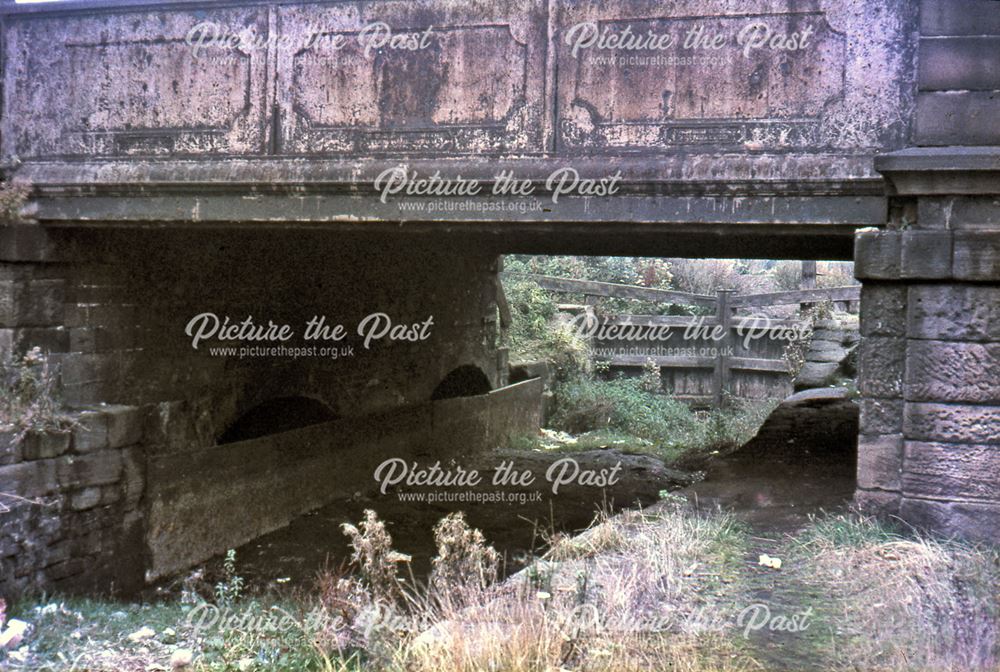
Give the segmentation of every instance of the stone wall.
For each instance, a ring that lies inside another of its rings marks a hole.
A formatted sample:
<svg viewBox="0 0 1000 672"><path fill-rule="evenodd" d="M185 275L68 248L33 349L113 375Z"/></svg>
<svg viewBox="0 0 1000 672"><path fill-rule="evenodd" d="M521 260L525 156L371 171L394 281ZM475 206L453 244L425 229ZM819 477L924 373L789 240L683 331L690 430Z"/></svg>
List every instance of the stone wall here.
<svg viewBox="0 0 1000 672"><path fill-rule="evenodd" d="M863 281L859 391L862 395L857 500L870 509L900 516L911 523L940 531L994 542L1000 538L1000 342L1000 172L1000 152L981 151L973 162L959 150L914 150L884 159L882 165L898 196L891 230L859 232L856 247L856 274Z"/></svg>
<svg viewBox="0 0 1000 672"><path fill-rule="evenodd" d="M858 232L855 253L855 274L863 281L860 366L861 418L857 501L870 509L898 515L912 524L995 543L1000 537L1000 321L1000 146L1000 4L994 0L921 0L915 147L877 158L875 167L886 177L890 199L888 230Z"/></svg>
<svg viewBox="0 0 1000 672"><path fill-rule="evenodd" d="M844 320L832 319L818 320L813 328L813 335L805 356L805 362L794 380L795 389L800 390L844 384L856 378L856 351L860 336L857 321L849 318Z"/></svg>
<svg viewBox="0 0 1000 672"><path fill-rule="evenodd" d="M474 442L499 441L507 433L538 425L538 395L502 392L477 399L430 399L449 372L462 368L477 372L493 389L505 379L505 353L497 347L496 255L437 242L292 230L64 229L25 225L0 227L0 357L7 361L39 346L60 373L62 397L78 416L80 427L64 435L29 436L22 445L6 441L0 465L0 492L16 496L0 516L4 592L27 587L131 587L279 525L336 494L320 476L335 482L346 457L353 470L371 467L367 458L389 448L403 459L420 450L469 450ZM344 325L349 334L338 345L338 356L246 356L211 353L210 347L275 344L202 342L196 350L184 328L194 316L207 311L234 319L291 324L296 336L283 345L305 348L301 335L306 322L317 314ZM277 419L265 437L218 446L227 429L259 412L262 404L276 399L317 406L335 420L326 426L332 439L317 442L316 428L278 433ZM368 313L385 312L397 323L416 324L434 316L428 339L420 342L377 340L367 350L354 328ZM256 521L240 526L253 502L278 502ZM214 509L231 533L218 535L208 522ZM212 504L224 490L230 509Z"/></svg>
<svg viewBox="0 0 1000 672"><path fill-rule="evenodd" d="M136 407L110 406L73 414L74 427L68 431L32 432L20 439L11 432L0 433L0 595L11 596L28 589L50 589L72 591L95 589L135 589L142 581L143 546L142 501L144 489L144 457L141 445L142 419Z"/></svg>
<svg viewBox="0 0 1000 672"><path fill-rule="evenodd" d="M146 578L153 579L178 571L289 523L294 517L319 507L337 497L372 494L378 486L373 476L379 463L395 457L430 464L506 446L513 437L537 432L540 422L542 382L536 378L482 395L429 402L362 417L345 418L257 439L151 457L149 461L149 489L147 515L149 558Z"/></svg>
<svg viewBox="0 0 1000 672"><path fill-rule="evenodd" d="M70 404L119 403L154 406L174 423L179 413L197 417L196 438L169 432L153 441L210 444L233 422L266 399L302 395L323 402L335 416L360 415L428 400L437 384L453 369L467 364L479 368L495 388L500 381L497 346L496 254L456 249L445 243L426 244L404 237L389 239L290 230L135 229L131 230L60 229L24 226L0 228L0 354L22 352L39 345L61 369L65 401ZM251 315L256 324L289 323L297 335L284 346L309 346L301 337L306 322L317 314L344 325L349 335L338 344L353 351L337 357L268 357L212 356L211 347L233 345L210 339L194 349L184 329L191 319L206 311L238 322ZM385 312L397 323L413 324L434 316L429 338L421 342L377 340L366 350L354 329L363 318L373 312Z"/></svg>

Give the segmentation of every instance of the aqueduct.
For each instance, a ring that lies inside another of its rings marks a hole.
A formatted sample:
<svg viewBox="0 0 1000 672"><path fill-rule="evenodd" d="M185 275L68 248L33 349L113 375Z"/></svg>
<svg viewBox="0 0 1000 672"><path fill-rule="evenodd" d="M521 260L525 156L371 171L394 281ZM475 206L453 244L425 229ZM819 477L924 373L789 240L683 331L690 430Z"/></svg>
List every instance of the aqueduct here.
<svg viewBox="0 0 1000 672"><path fill-rule="evenodd" d="M531 381L506 388L506 357L496 340L498 255L515 252L658 256L854 259L863 290L858 503L942 532L1000 540L1000 10L996 0L655 0L461 2L454 0L320 1L66 0L44 4L2 3L3 77L2 160L7 181L31 189L23 221L0 228L0 346L7 357L38 345L60 364L65 400L88 409L70 439L40 439L17 454L0 456L0 491L59 501L57 517L20 506L3 515L0 556L8 584L134 583L182 568L323 502L333 490L352 491L384 454L449 451L461 426L491 440L526 423ZM404 328L363 342L353 333L324 357L266 357L193 345L185 329L200 313L303 325L319 314L351 326L375 310ZM317 424L263 437L260 428L293 409ZM488 389L494 393L464 398L447 390ZM418 326L433 317L429 338L420 339ZM26 554L25 537L45 540Z"/></svg>

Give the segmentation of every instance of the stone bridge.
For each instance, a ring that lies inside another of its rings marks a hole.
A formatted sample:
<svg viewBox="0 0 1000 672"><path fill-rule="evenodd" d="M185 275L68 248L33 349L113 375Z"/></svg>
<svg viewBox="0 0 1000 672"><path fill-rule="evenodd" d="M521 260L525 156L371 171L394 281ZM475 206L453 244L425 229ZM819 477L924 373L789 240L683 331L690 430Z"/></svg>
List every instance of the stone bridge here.
<svg viewBox="0 0 1000 672"><path fill-rule="evenodd" d="M861 426L857 499L861 505L942 531L996 541L1000 535L1000 4L993 0L613 0L591 3L551 0L244 1L65 0L46 4L1 3L3 50L2 167L8 181L31 190L23 221L0 228L0 346L7 355L40 345L60 366L65 400L88 410L70 440L41 438L19 455L0 460L0 491L55 500L66 514L53 525L27 512L7 525L24 536L52 528L49 545L26 560L0 544L5 571L45 584L142 581L132 569L93 572L93 558L131 552L148 579L163 575L286 521L336 490L353 492L379 454L453 449L458 428L496 440L517 427L529 393L506 385L506 354L498 344L498 255L513 252L658 256L853 259L862 282ZM353 333L324 357L260 357L207 340L195 349L185 329L199 313L302 325L318 315L353 326L376 310L404 328L364 342ZM430 317L430 338L409 340Z"/></svg>

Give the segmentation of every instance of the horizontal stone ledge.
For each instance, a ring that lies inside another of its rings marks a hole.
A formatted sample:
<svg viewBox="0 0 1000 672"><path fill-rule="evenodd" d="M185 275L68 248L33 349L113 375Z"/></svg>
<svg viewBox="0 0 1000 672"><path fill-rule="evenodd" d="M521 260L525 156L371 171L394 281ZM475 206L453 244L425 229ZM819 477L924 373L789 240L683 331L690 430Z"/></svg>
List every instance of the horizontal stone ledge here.
<svg viewBox="0 0 1000 672"><path fill-rule="evenodd" d="M886 201L883 196L763 194L744 193L735 187L725 194L708 195L644 193L623 193L602 197L561 196L556 204L546 192L515 198L487 195L445 198L443 207L429 209L442 198L399 196L382 203L377 195L292 193L267 195L194 193L169 195L136 194L115 196L56 196L39 198L36 218L50 225L106 226L125 223L158 224L168 222L248 226L291 224L313 224L347 230L377 231L379 224L390 225L396 233L401 223L413 225L431 222L437 227L450 223L493 225L492 232L505 233L522 223L537 226L568 224L607 225L621 235L645 224L751 224L762 234L782 234L781 227L790 227L787 233L801 236L813 230L821 235L853 235L855 228L884 225L887 216ZM498 200L511 207L496 208Z"/></svg>
<svg viewBox="0 0 1000 672"><path fill-rule="evenodd" d="M892 194L917 196L923 195L1000 194L1000 146L980 146L966 147L950 146L911 148L874 157L875 168L885 176Z"/></svg>
<svg viewBox="0 0 1000 672"><path fill-rule="evenodd" d="M439 170L441 178L476 179L490 186L500 171L512 172L520 180L528 180L542 188L552 172L568 166L578 171L582 179L621 172L622 191L626 193L655 185L657 193L738 194L776 194L884 196L884 179L872 169L872 155L841 153L793 153L684 152L651 157L612 153L599 156L548 156L530 155L518 158L451 157L340 159L316 156L277 157L273 156L175 159L108 158L97 160L27 160L16 169L12 180L29 184L41 195L125 195L138 190L162 195L194 190L197 194L228 193L284 194L374 191L375 177L401 165L425 178Z"/></svg>

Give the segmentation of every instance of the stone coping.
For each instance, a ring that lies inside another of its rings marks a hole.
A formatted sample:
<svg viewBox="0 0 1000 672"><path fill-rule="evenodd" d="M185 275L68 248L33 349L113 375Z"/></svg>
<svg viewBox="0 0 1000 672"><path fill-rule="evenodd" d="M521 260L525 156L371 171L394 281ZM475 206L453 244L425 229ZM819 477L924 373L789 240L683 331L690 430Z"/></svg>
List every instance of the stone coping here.
<svg viewBox="0 0 1000 672"><path fill-rule="evenodd" d="M876 157L874 167L886 177L890 195L930 196L937 195L983 195L1000 194L1000 146L978 146L974 147L928 147L910 148Z"/></svg>

